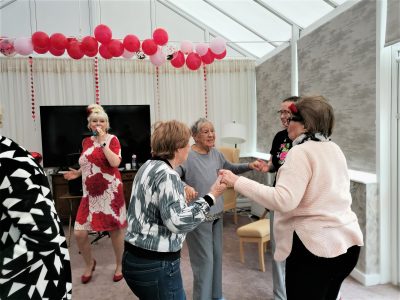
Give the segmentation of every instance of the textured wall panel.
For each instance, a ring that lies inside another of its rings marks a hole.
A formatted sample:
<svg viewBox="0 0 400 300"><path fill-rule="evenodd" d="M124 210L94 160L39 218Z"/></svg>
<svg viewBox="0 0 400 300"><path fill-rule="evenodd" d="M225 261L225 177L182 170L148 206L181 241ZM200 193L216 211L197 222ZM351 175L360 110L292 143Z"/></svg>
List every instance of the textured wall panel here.
<svg viewBox="0 0 400 300"><path fill-rule="evenodd" d="M310 95L321 94L327 98L335 108L336 124L332 138L343 150L347 159L349 168L357 170L375 173L376 163L376 127L375 123L376 111L376 35L376 1L363 1L343 13L299 40L298 48L299 70L299 94L304 95Z"/></svg>

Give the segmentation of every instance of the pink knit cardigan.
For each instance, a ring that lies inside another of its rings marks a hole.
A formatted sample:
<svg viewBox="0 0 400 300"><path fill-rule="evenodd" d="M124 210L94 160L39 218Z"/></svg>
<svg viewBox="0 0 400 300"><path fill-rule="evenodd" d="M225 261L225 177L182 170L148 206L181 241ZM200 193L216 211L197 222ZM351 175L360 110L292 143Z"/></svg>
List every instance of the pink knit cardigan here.
<svg viewBox="0 0 400 300"><path fill-rule="evenodd" d="M275 259L279 261L285 260L291 252L293 233L295 231L307 249L316 256L329 258L338 256L347 252L347 249L354 245L363 246L363 236L359 226L357 217L351 209L352 198L350 192L350 181L347 168L347 164L343 152L334 142L322 142L308 141L302 144L294 146L289 152L282 167L278 170L276 187L269 187L240 176L233 187L236 191L270 209L275 211L274 231L276 243Z"/></svg>

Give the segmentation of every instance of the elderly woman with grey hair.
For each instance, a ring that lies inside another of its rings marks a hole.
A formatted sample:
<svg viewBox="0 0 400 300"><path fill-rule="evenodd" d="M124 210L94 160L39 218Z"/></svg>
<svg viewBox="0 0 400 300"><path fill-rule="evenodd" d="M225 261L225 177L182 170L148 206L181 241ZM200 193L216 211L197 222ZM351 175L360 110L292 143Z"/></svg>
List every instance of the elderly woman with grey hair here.
<svg viewBox="0 0 400 300"><path fill-rule="evenodd" d="M222 286L222 265L223 201L217 201L215 206L212 207L206 218L206 222L202 223L193 231L188 234L186 239L189 251L191 265L194 279L193 288L193 300L199 300L222 299L223 295ZM187 185L185 188L186 195L190 200L196 198L197 194L202 195L208 191L217 178L218 169L227 169L237 174L245 172L253 169L260 170L261 166L259 161L248 163L233 164L227 161L222 154L215 147L215 141L216 137L213 124L208 120L204 118L200 118L191 127L192 136L195 142L191 147L187 160L176 169L182 179Z"/></svg>

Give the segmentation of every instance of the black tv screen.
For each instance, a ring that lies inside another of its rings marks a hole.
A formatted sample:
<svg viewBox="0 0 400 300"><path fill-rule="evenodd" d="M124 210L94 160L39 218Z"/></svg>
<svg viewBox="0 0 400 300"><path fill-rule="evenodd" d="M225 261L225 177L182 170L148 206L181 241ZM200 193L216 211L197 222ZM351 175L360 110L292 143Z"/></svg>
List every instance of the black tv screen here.
<svg viewBox="0 0 400 300"><path fill-rule="evenodd" d="M66 169L78 162L70 159L77 160L82 149L82 139L91 135L87 125L87 115L86 110L87 106L40 106L41 133L42 139L43 167L54 167ZM109 133L116 135L120 141L121 147L122 159L120 167L131 162L133 153L137 155L137 163L141 164L151 157L150 139L151 132L150 109L150 105L102 105L108 115L110 124L110 128Z"/></svg>

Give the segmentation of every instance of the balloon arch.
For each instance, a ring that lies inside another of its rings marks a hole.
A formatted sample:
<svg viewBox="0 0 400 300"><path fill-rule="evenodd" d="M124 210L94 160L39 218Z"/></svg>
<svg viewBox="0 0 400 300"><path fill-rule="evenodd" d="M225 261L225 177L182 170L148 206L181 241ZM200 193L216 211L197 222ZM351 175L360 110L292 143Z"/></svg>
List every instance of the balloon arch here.
<svg viewBox="0 0 400 300"><path fill-rule="evenodd" d="M111 29L103 24L99 24L94 31L94 36L86 36L82 39L78 39L74 37L67 37L61 33L54 33L50 37L45 32L39 31L33 33L31 37L11 38L0 38L0 52L4 55L10 57L16 54L26 56L35 52L39 54L44 54L48 52L55 56L61 56L66 52L73 59L80 59L85 56L90 57L95 57L98 53L105 59L110 59L114 57L122 57L128 59L136 55L137 59L143 59L148 56L152 64L158 67L162 65L168 60L174 68L180 68L185 65L191 70L198 70L203 63L205 65L213 63L215 59L223 59L226 55L226 42L222 37L217 37L211 40L210 43L197 43L195 46L191 41L185 40L180 43L180 50L168 45L168 34L166 30L162 28L158 28L153 31L152 38L146 39L141 42L136 35L130 34L126 35L122 41L118 39L113 39Z"/></svg>

